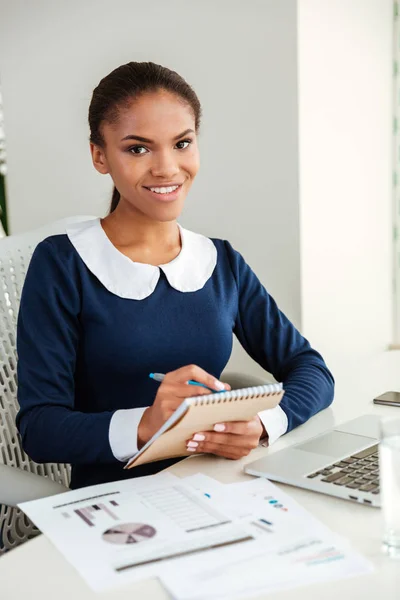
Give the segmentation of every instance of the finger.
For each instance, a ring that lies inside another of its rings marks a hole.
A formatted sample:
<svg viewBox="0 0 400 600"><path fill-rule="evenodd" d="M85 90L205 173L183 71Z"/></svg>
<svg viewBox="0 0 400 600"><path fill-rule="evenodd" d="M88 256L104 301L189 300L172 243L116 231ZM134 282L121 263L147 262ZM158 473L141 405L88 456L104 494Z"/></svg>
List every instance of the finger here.
<svg viewBox="0 0 400 600"><path fill-rule="evenodd" d="M256 418L249 421L237 421L222 423L216 423L213 429L217 432L230 433L236 435L253 435L261 432L262 428L259 418Z"/></svg>
<svg viewBox="0 0 400 600"><path fill-rule="evenodd" d="M198 453L209 453L214 454L218 456L222 456L226 458L234 459L238 459L248 455L252 449L246 447L227 445L210 443L206 443L195 448L189 447L186 449L193 454Z"/></svg>
<svg viewBox="0 0 400 600"><path fill-rule="evenodd" d="M225 384L196 365L191 364L171 372L166 375L166 379L172 379L181 383L188 382L189 380L193 380L203 384L212 389L218 391L225 389L230 389L229 384Z"/></svg>
<svg viewBox="0 0 400 600"><path fill-rule="evenodd" d="M172 399L176 398L183 399L189 397L203 395L209 395L213 392L207 388L202 387L198 386L193 386L186 384L176 384L178 383L170 384L164 382L162 392L163 396L168 400L168 396Z"/></svg>
<svg viewBox="0 0 400 600"><path fill-rule="evenodd" d="M259 441L257 435L248 436L242 435L243 436L227 433L216 433L208 431L204 432L200 432L193 435L191 439L186 442L193 447L199 447L204 448L204 445L210 443L220 445L251 447L256 447Z"/></svg>
<svg viewBox="0 0 400 600"><path fill-rule="evenodd" d="M171 392L184 398L187 397L202 395L209 395L213 393L210 389L200 386L196 386L190 385L186 383L176 383L170 386Z"/></svg>

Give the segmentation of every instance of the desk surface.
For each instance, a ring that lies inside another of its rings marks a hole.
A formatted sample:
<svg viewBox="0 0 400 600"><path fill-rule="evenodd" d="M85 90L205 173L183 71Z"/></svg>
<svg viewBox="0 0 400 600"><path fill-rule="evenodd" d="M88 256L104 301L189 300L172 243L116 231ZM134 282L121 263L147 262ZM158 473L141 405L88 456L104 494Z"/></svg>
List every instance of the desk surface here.
<svg viewBox="0 0 400 600"><path fill-rule="evenodd" d="M400 562L382 555L381 550L382 525L380 510L360 505L288 486L281 487L334 531L350 540L355 548L374 563L376 570L373 574L338 581L333 585L320 584L254 598L267 598L271 600L309 600L311 592L313 598L322 597L326 600L351 599L375 600L379 597L391 600L399 599L400 581ZM20 600L27 598L46 600L98 600L99 595L91 591L73 568L42 534L0 558L0 584L1 596L7 600ZM273 452L317 434L333 425L366 413L399 416L400 409L376 406L371 403L371 394L361 387L356 391L336 399L332 407L324 411L305 424L280 439L270 448L257 448L250 456L240 461L230 461L209 456L190 457L171 468L172 473L182 477L198 472L207 474L223 482L233 482L252 478L242 472L243 465L264 455ZM145 600L171 600L157 580L148 580L100 595L103 600L131 600L136 597Z"/></svg>

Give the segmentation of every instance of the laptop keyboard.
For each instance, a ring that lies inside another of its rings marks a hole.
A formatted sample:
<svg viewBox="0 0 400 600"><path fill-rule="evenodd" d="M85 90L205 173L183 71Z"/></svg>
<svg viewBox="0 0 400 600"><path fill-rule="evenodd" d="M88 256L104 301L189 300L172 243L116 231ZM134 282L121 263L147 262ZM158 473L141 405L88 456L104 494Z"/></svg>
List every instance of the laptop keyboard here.
<svg viewBox="0 0 400 600"><path fill-rule="evenodd" d="M375 494L379 494L379 464L378 445L373 446L326 467L307 476L310 479L318 477L318 481L332 484Z"/></svg>

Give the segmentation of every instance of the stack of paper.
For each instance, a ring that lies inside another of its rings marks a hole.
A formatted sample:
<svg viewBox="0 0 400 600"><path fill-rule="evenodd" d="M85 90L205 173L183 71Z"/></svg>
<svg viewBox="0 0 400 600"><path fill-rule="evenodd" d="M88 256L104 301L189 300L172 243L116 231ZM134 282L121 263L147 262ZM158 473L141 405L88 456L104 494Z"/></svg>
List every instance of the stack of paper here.
<svg viewBox="0 0 400 600"><path fill-rule="evenodd" d="M262 554L247 559L242 554L237 561L221 569L213 566L196 575L192 573L190 578L178 579L171 573L163 578L164 584L176 600L233 600L237 598L249 598L254 595L265 594L285 589L365 574L373 570L371 563L352 550L348 542L335 534L271 482L261 478L242 483L222 484L206 476L200 474L184 479L218 505L230 504L230 510L241 516L252 511L255 524L261 514L261 524L268 520L270 533L265 535Z"/></svg>
<svg viewBox="0 0 400 600"><path fill-rule="evenodd" d="M365 559L354 553L346 542L335 535L274 485L264 479L254 479L249 482L225 485L199 474L182 480L166 472L155 476L139 478L89 487L22 504L21 508L64 555L93 589L100 591L138 580L157 576L176 600L230 599L248 597L255 594L370 572L372 567Z"/></svg>

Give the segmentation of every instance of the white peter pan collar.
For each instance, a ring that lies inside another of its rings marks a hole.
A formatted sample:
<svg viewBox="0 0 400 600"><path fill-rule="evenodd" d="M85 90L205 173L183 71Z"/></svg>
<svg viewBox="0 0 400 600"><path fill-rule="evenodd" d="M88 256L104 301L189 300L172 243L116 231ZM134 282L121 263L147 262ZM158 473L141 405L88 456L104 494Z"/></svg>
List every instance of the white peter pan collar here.
<svg viewBox="0 0 400 600"><path fill-rule="evenodd" d="M118 250L112 243L101 226L100 217L86 221L71 224L65 229L69 239L87 267L109 291L123 298L141 300L152 294L158 282L160 275L160 268L164 272L170 285L178 291L183 292L194 292L202 288L211 276L217 263L217 251L215 246L209 238L185 229L178 224L180 232L182 248L178 256L169 263L156 266L134 262Z"/></svg>

